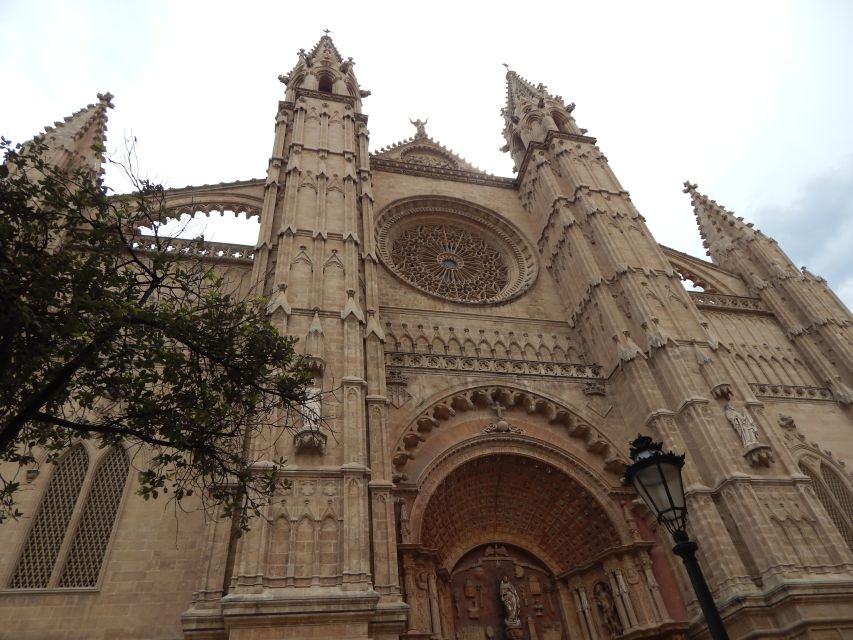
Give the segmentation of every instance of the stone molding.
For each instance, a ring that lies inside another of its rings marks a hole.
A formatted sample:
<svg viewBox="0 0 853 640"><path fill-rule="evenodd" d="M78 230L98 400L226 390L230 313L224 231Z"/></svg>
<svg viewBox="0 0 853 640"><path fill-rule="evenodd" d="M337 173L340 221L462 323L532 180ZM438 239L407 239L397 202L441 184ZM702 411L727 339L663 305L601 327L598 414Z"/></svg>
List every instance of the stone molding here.
<svg viewBox="0 0 853 640"><path fill-rule="evenodd" d="M835 401L832 393L828 388L796 385L789 385L766 383L750 383L750 387L756 397L777 399L792 400L826 401L833 402Z"/></svg>
<svg viewBox="0 0 853 640"><path fill-rule="evenodd" d="M386 158L371 156L370 164L372 170L416 176L434 178L502 188L516 189L516 181L511 178L487 175L471 171L419 164Z"/></svg>
<svg viewBox="0 0 853 640"><path fill-rule="evenodd" d="M416 458L418 448L430 438L433 432L459 413L480 409L493 409L498 406L503 410L519 409L530 415L539 414L552 425L563 428L569 437L580 440L586 451L599 458L605 471L617 474L624 472L625 462L618 450L605 435L572 409L544 396L530 391L498 385L478 387L463 390L432 403L427 409L414 417L397 442L392 460L395 470L395 483L406 479L405 468L410 460ZM503 438L517 434L502 433Z"/></svg>
<svg viewBox="0 0 853 640"><path fill-rule="evenodd" d="M554 377L573 379L584 382L602 383L601 366L578 363L564 363L483 357L464 356L403 352L385 352L385 367L430 370L439 370L443 372L478 373L507 373L515 375L524 375Z"/></svg>

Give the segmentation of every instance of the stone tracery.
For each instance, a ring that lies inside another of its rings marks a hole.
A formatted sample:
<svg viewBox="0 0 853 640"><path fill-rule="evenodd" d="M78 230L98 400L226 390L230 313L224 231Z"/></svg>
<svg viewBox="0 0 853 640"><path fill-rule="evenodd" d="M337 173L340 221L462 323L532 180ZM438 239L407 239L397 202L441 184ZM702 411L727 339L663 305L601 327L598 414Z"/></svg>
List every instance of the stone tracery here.
<svg viewBox="0 0 853 640"><path fill-rule="evenodd" d="M517 297L532 285L537 275L537 268L532 249L516 229L496 214L471 204L447 198L413 198L393 204L382 213L377 224L377 244L380 256L385 264L397 277L426 293L455 302L478 304L503 302Z"/></svg>
<svg viewBox="0 0 853 640"><path fill-rule="evenodd" d="M500 251L481 238L475 237L469 230L444 224L424 224L405 230L394 242L391 248L391 256L395 267L405 279L432 293L458 301L471 302L482 302L491 300L498 296L508 283L508 268Z"/></svg>

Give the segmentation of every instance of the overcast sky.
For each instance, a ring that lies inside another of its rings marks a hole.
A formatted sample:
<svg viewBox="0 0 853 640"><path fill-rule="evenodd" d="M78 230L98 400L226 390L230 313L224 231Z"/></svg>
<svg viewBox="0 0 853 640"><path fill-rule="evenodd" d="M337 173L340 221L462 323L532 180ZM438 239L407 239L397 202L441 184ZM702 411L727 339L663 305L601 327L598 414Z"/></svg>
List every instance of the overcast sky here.
<svg viewBox="0 0 853 640"><path fill-rule="evenodd" d="M137 138L140 173L173 187L263 177L271 149L275 110L284 88L276 78L294 67L298 48L312 48L327 27L343 56L353 56L360 85L373 93L364 102L374 150L414 134L409 118L429 119L427 133L480 168L499 175L512 175L509 155L500 153L505 62L528 79L577 104L574 116L598 142L660 243L704 257L687 195L680 193L685 178L697 182L699 189L777 239L794 261L826 277L850 307L853 300L853 2L838 0L783 1L486 3L460 2L206 2L1 0L0 71L4 96L0 103L0 133L19 142L97 98L98 91L116 95L110 117L108 148L119 151L126 136ZM256 227L244 222L244 231L208 229L221 241L252 242ZM120 176L111 170L107 181L121 188Z"/></svg>

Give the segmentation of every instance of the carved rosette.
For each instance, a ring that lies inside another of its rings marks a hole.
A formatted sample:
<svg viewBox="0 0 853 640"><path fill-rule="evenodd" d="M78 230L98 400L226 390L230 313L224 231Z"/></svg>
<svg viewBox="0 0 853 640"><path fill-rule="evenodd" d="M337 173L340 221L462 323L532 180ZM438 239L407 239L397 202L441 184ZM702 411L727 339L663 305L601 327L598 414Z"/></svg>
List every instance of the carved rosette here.
<svg viewBox="0 0 853 640"><path fill-rule="evenodd" d="M380 257L393 274L408 284L426 293L450 301L471 304L499 303L515 298L531 286L537 276L537 267L532 249L515 228L497 214L468 203L444 198L414 199L396 203L384 211L379 218L377 240Z"/></svg>

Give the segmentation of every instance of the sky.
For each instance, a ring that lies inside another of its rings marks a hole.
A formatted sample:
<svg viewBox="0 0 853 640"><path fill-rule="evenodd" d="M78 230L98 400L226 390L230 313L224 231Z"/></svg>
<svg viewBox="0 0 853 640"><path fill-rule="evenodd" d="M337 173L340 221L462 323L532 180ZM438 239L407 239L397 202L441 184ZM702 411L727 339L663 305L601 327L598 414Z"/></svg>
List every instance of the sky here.
<svg viewBox="0 0 853 640"><path fill-rule="evenodd" d="M0 68L4 97L0 102L0 135L21 142L108 91L115 95L108 133L108 150L121 160L127 140L135 140L135 164L140 175L177 187L263 177L271 150L275 110L285 88L276 78L295 66L297 49L313 47L327 27L342 56L353 56L360 85L373 93L364 101L373 151L415 134L409 119L428 119L428 134L485 171L511 177L512 160L500 151L506 64L523 76L576 104L575 119L593 135L660 243L704 258L688 197L680 191L685 179L698 183L700 190L776 239L796 264L824 276L849 307L853 307L853 78L853 3L845 0L670 2L339 2L242 2L137 0L0 0ZM253 243L258 225L244 220L220 224L205 220L205 236L222 241ZM116 190L124 188L119 170L110 168L105 179Z"/></svg>

